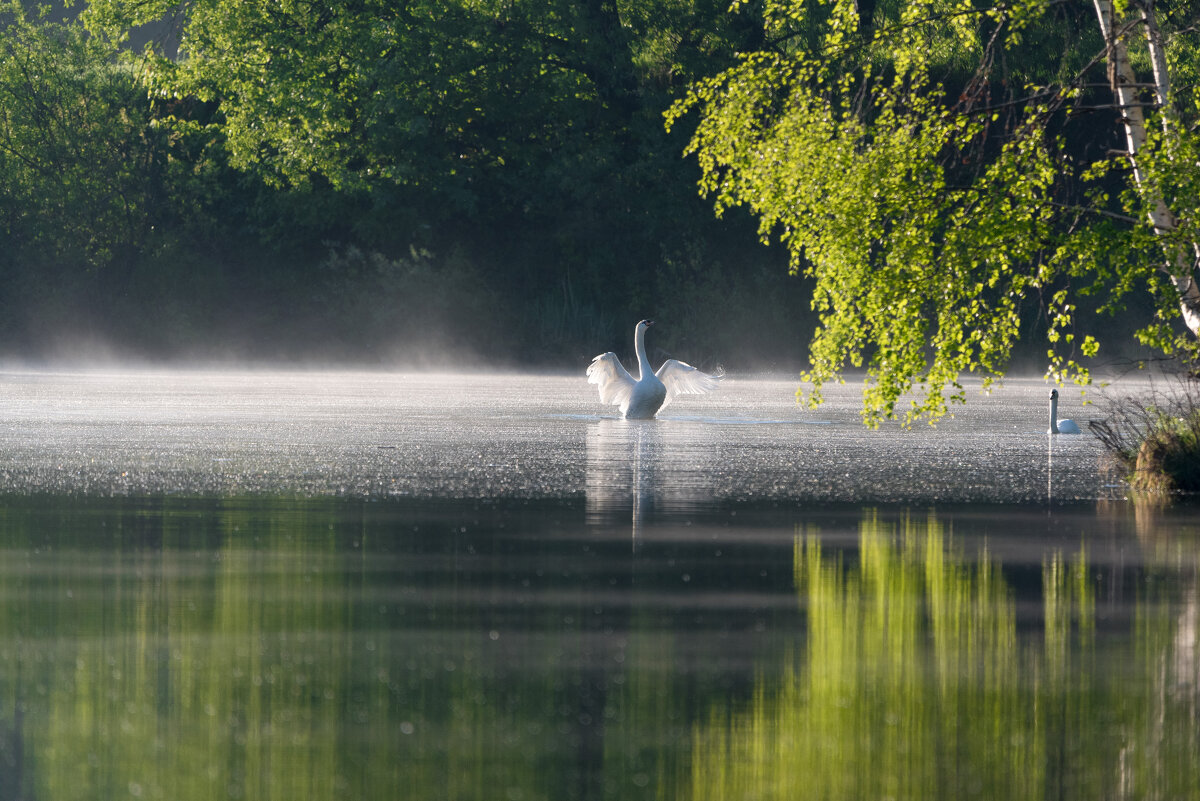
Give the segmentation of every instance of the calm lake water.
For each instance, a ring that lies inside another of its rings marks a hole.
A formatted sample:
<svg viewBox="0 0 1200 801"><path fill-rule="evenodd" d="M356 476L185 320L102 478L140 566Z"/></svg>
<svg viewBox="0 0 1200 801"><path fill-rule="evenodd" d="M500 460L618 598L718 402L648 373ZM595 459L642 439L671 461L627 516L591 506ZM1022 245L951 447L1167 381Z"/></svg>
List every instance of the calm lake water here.
<svg viewBox="0 0 1200 801"><path fill-rule="evenodd" d="M1017 380L933 429L862 431L852 386L814 413L793 404L793 381L729 380L714 397L680 399L656 422L615 421L581 378L441 377L373 374L23 373L0 375L0 798L525 799L1200 798L1200 517L1195 506L1135 507L1105 468L1092 438L1045 435L1046 386ZM1065 416L1088 417L1076 394L1064 398Z"/></svg>

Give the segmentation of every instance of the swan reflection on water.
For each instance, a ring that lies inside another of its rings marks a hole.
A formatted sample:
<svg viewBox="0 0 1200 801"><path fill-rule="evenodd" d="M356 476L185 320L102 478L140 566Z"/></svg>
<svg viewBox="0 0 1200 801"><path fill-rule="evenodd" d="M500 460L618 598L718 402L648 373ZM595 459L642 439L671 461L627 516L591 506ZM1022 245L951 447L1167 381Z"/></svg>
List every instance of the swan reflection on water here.
<svg viewBox="0 0 1200 801"><path fill-rule="evenodd" d="M620 420L601 420L588 427L586 443L586 520L589 525L614 525L623 520L629 522L635 547L640 525L654 499L658 468L653 455L661 450L662 442L661 426L650 423Z"/></svg>
<svg viewBox="0 0 1200 801"><path fill-rule="evenodd" d="M1055 439L1052 432L1048 435L1047 456L1047 504L1052 504L1053 500L1053 454Z"/></svg>
<svg viewBox="0 0 1200 801"><path fill-rule="evenodd" d="M709 427L693 425L674 426L663 422L603 419L588 425L586 441L586 520L589 525L630 525L635 547L641 526L656 513L685 514L711 504L711 491L703 480L715 460Z"/></svg>

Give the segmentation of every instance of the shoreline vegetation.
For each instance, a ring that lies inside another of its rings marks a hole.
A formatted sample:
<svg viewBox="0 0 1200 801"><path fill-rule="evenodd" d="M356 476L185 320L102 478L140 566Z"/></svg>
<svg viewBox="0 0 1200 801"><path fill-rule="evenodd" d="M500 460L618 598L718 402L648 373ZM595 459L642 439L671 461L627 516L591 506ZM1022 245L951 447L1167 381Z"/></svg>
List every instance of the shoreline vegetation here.
<svg viewBox="0 0 1200 801"><path fill-rule="evenodd" d="M1105 419L1089 421L1091 432L1099 439L1136 496L1160 499L1175 495L1195 495L1200 493L1200 383L1195 378L1180 376L1167 381L1166 388L1156 387L1143 396L1123 397L1108 403Z"/></svg>
<svg viewBox="0 0 1200 801"><path fill-rule="evenodd" d="M715 1L679 6L649 1L499 8L471 0L417 4L402 14L383 2L312 16L300 6L271 22L264 6L204 2L181 14L174 3L99 0L37 12L9 0L0 3L0 43L8 54L0 70L0 230L0 355L49 360L99 352L157 361L199 359L370 364L567 367L610 348L638 318L659 319L662 357L684 352L740 370L807 370L810 344L819 322L810 278L789 272L790 253L749 209L729 208L719 218L698 191L699 164L683 155L698 120L676 120L668 132L663 115L690 87L731 67L770 38L758 11ZM1013 370L1043 370L1049 318L1035 293L1020 304L1021 336L1008 363ZM1145 355L1131 335L1155 304L1149 293L1128 299L1128 313L1105 319L1105 357ZM1076 316L1085 319L1105 302L1082 297ZM970 65L947 64L953 81L966 80ZM1092 144L1109 148L1108 131Z"/></svg>
<svg viewBox="0 0 1200 801"><path fill-rule="evenodd" d="M785 253L761 244L748 213L717 220L696 191L697 171L681 157L687 138L664 130L661 113L691 79L729 64L738 50L753 45L754 27L718 3L631 24L587 16L590 4L565 5L566 20L547 10L502 26L478 3L424 4L405 21L379 6L380 24L398 26L384 62L324 66L322 75L305 74L303 64L321 65L325 40L303 36L305 25L350 36L353 21L293 19L301 39L260 45L289 50L293 65L263 77L277 97L310 97L352 130L311 132L313 140L346 146L329 153L312 144L265 143L244 155L234 122L233 89L208 83L159 92L150 76L182 65L160 54L165 42L180 42L182 19L167 14L155 25L101 31L100 17L112 4L93 2L41 16L9 1L0 2L0 214L0 355L54 360L94 352L154 360L218 359L373 364L555 367L585 362L617 341L637 319L653 316L663 322L659 347L759 369L800 369L815 322L802 279L788 274ZM274 108L262 97L257 119L274 132L287 124L321 126ZM307 163L280 173L280 164L303 156ZM187 41L201 49L204 32L194 29Z"/></svg>

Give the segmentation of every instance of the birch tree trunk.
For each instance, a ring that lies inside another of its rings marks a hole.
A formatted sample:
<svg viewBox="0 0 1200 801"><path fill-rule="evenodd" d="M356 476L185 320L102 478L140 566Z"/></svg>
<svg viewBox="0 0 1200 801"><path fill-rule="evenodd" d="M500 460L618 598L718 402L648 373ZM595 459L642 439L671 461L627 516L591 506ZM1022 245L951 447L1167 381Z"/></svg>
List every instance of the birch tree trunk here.
<svg viewBox="0 0 1200 801"><path fill-rule="evenodd" d="M1141 11L1150 54L1158 107L1164 112L1164 129L1166 125L1166 119L1173 114L1169 99L1170 89L1169 75L1166 58L1165 43L1161 30L1158 26L1153 6L1153 0L1144 0Z"/></svg>
<svg viewBox="0 0 1200 801"><path fill-rule="evenodd" d="M1093 0L1106 44L1109 75L1127 138L1128 151L1135 182L1143 189L1146 182L1137 157L1146 145L1145 119L1126 45L1126 31L1117 31L1112 0ZM1195 261L1200 252L1194 242L1191 250L1164 242L1167 260L1163 268L1170 276L1178 294L1184 322L1193 335L1200 337L1200 290L1195 277ZM1154 70L1157 102L1167 111L1169 83L1162 37L1154 17L1152 1L1142 6L1143 23L1146 27L1149 51ZM1165 236L1177 230L1176 218L1161 197L1151 198L1150 220L1157 235Z"/></svg>

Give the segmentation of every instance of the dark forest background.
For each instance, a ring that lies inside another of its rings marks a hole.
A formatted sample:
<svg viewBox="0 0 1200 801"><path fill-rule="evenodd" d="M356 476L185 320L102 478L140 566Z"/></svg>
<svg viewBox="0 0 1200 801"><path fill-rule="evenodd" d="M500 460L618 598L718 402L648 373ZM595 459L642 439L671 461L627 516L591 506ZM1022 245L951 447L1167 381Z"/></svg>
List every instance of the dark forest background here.
<svg viewBox="0 0 1200 801"><path fill-rule="evenodd" d="M230 124L231 97L219 85L157 93L147 75L174 59L184 20L168 14L154 24L137 24L98 4L39 11L4 5L0 25L0 356L37 360L114 358L273 361L428 367L575 368L605 349L627 355L635 321L656 318L652 352L734 370L800 369L814 324L803 279L788 275L786 253L761 243L754 219L734 212L719 220L697 192L698 167L681 155L691 131L686 123L667 133L662 114L693 80L724 70L742 52L764 46L762 24L751 3L732 14L724 0L554 1L535 4L297 4L286 20L231 20L229 35L245 39L263 24L261 96L240 90L238 126ZM239 152L229 137L251 135L258 111L263 126L282 118L296 129ZM313 121L279 113L279 97L312 97ZM1018 359L1035 368L1045 348L1032 336ZM310 149L297 131L334 123L345 127L315 138ZM373 41L386 22L390 44L377 53L360 44ZM1039 327L1036 299L1028 312L1031 333Z"/></svg>

